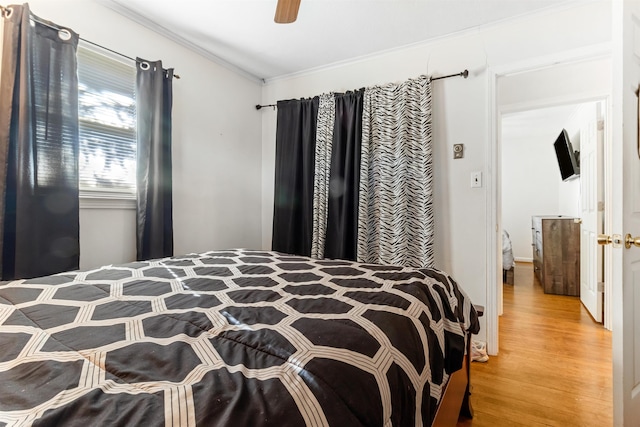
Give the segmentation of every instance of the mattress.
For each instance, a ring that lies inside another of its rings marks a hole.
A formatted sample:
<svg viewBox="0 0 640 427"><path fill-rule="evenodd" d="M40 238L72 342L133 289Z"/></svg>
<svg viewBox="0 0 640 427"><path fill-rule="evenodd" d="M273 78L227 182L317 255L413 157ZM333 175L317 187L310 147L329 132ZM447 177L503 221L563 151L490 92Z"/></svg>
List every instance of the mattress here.
<svg viewBox="0 0 640 427"><path fill-rule="evenodd" d="M449 275L438 270L364 264L335 260L319 260L271 252L236 249L201 253L10 282L0 285L0 425L112 425L319 426L430 425L450 374L462 366L467 332L478 333L478 317L466 294Z"/></svg>

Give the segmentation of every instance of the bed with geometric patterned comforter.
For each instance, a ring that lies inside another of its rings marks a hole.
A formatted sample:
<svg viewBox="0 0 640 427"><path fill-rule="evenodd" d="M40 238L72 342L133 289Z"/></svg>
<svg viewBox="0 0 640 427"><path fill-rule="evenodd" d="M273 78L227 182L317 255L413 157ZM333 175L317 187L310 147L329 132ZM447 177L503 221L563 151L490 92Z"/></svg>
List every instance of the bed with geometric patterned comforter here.
<svg viewBox="0 0 640 427"><path fill-rule="evenodd" d="M317 260L265 251L229 250L167 258L0 284L0 425L24 425L265 426L410 426L431 424L449 374L461 367L466 345L466 332L478 333L478 318L467 296L449 276L437 270L361 264L347 261Z"/></svg>

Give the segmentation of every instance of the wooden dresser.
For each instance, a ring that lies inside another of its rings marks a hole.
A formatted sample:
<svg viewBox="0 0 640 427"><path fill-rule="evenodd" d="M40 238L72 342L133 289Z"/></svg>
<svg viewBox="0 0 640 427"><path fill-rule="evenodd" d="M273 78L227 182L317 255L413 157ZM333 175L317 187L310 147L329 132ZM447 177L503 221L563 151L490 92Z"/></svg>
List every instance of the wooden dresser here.
<svg viewBox="0 0 640 427"><path fill-rule="evenodd" d="M574 221L574 217L554 216L532 216L532 239L534 271L545 293L575 296L580 296L580 224Z"/></svg>

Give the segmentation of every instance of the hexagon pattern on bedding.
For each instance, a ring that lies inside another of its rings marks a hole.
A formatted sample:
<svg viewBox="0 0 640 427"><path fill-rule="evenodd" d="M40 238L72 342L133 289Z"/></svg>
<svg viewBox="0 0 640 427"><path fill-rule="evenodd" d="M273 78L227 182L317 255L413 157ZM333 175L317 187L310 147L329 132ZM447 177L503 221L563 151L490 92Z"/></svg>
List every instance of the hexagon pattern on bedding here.
<svg viewBox="0 0 640 427"><path fill-rule="evenodd" d="M140 262L0 284L0 423L91 424L97 420L110 423L156 425L384 425L389 419L393 425L413 425L418 417L426 424L432 419L449 373L460 367L465 347L464 330L478 331L478 322L469 300L450 277L439 271L306 258L262 251L229 250Z"/></svg>

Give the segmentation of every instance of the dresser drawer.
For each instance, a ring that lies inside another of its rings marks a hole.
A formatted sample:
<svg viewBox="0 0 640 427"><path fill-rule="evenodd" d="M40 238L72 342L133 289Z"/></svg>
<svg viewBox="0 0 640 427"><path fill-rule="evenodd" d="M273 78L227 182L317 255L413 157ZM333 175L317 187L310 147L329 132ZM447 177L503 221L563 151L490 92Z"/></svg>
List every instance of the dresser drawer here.
<svg viewBox="0 0 640 427"><path fill-rule="evenodd" d="M574 222L574 218L553 216L534 216L532 220L532 246L534 271L545 293L579 296L579 254L580 226Z"/></svg>

